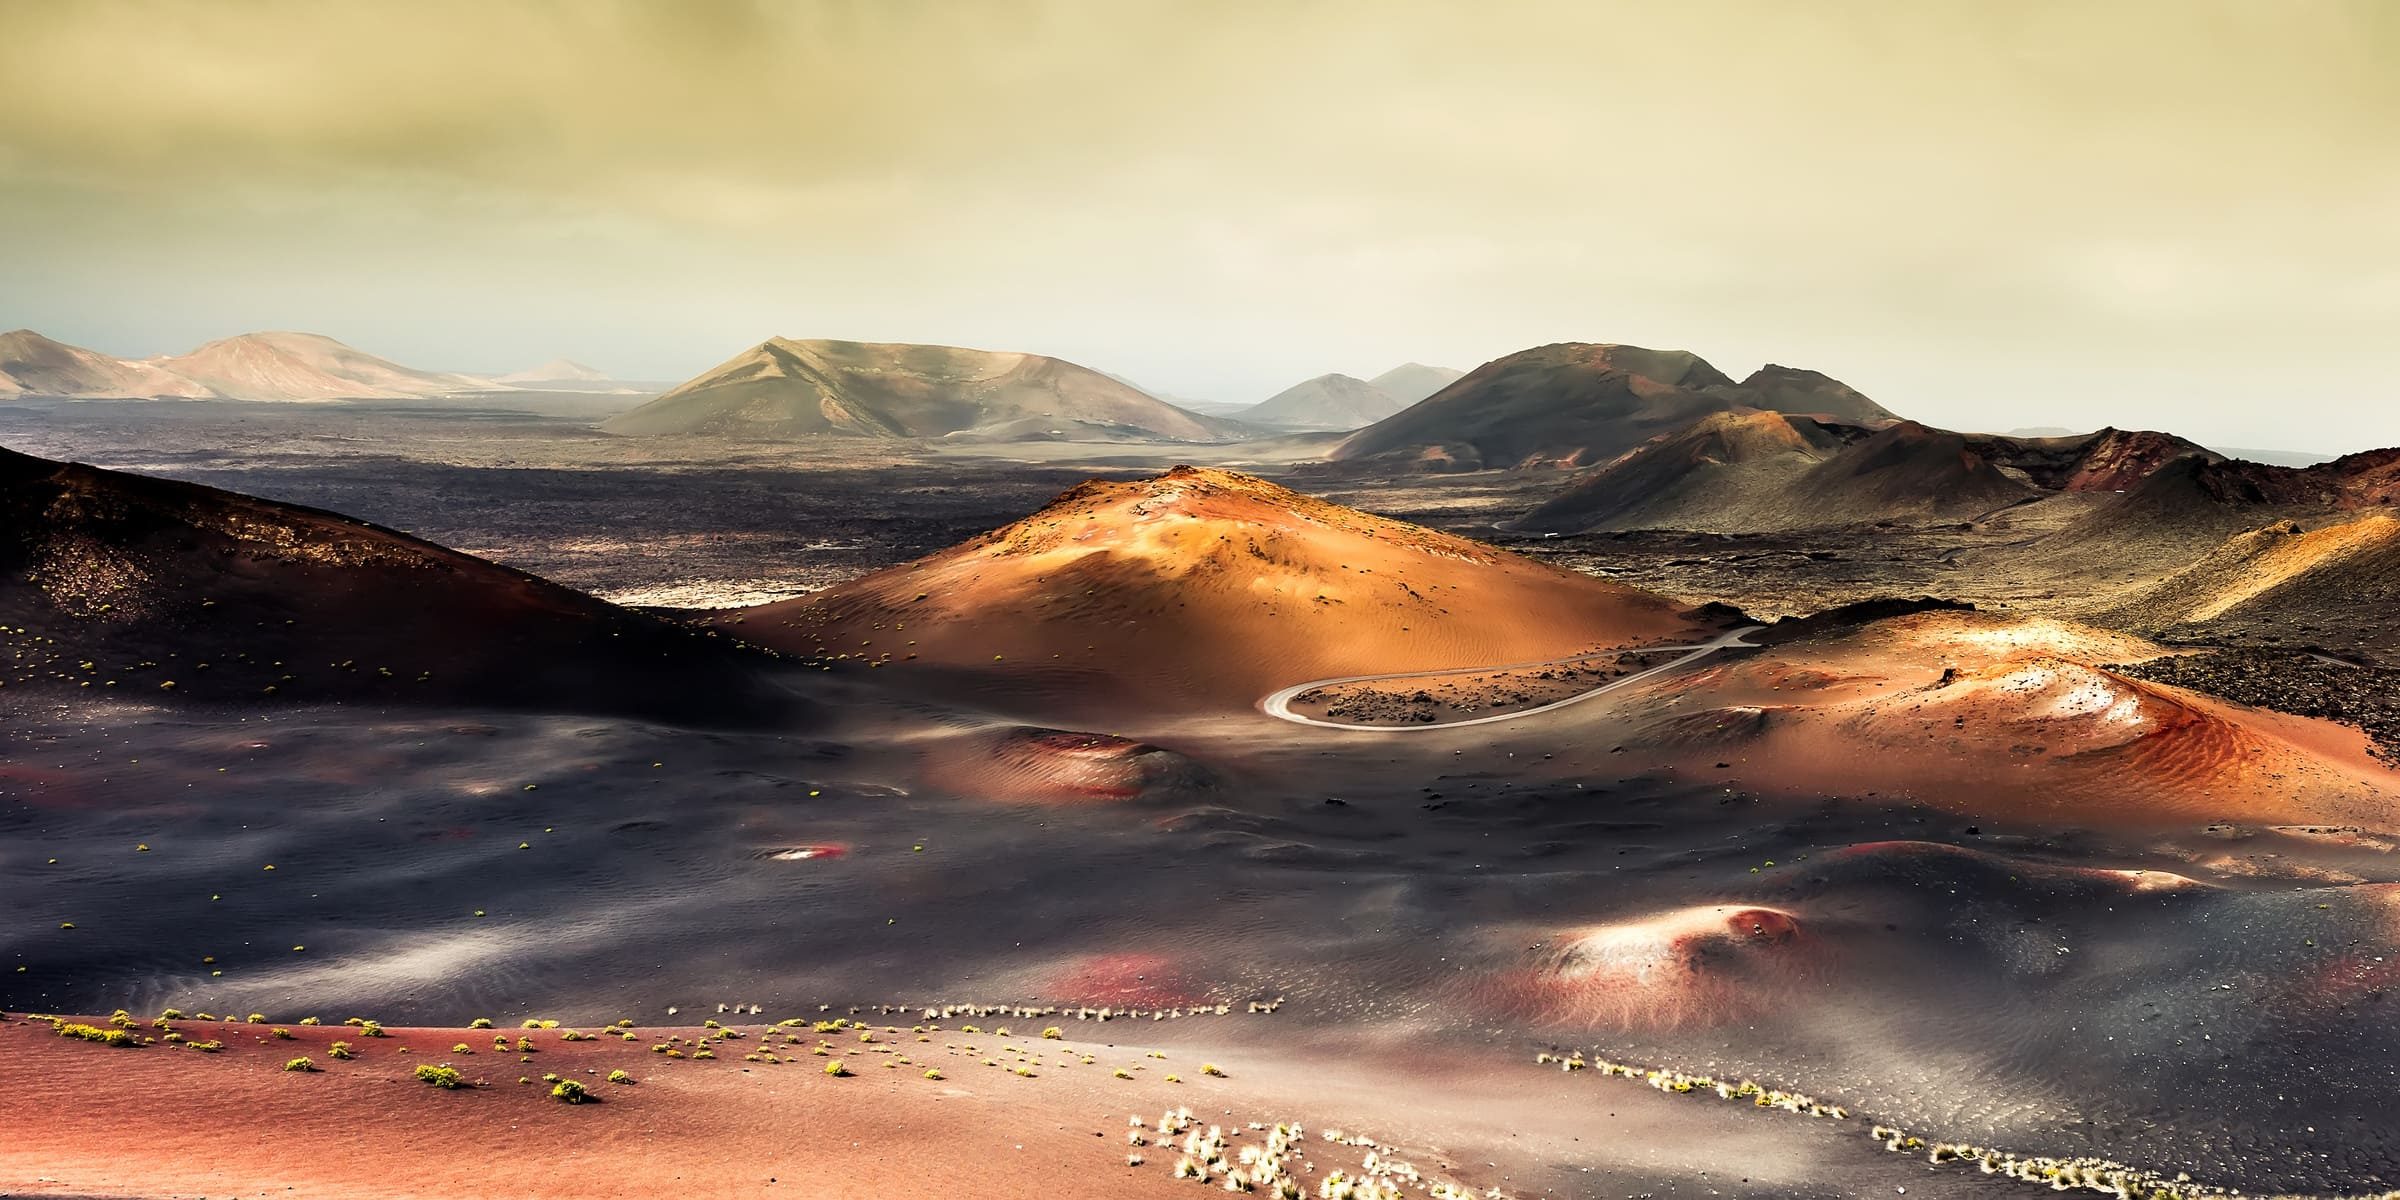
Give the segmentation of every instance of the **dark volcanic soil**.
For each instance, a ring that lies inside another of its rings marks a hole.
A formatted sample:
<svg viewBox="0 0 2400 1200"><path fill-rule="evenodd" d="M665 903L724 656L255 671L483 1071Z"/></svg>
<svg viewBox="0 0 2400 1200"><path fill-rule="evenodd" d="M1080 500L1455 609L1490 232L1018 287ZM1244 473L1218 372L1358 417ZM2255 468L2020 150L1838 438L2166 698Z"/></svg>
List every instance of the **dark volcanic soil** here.
<svg viewBox="0 0 2400 1200"><path fill-rule="evenodd" d="M1523 670L1421 677L1335 685L1314 689L1292 698L1292 710L1302 715L1364 725L1435 724L1536 708L1583 693L1644 668L1656 660L1642 654L1622 654L1610 659L1585 660Z"/></svg>

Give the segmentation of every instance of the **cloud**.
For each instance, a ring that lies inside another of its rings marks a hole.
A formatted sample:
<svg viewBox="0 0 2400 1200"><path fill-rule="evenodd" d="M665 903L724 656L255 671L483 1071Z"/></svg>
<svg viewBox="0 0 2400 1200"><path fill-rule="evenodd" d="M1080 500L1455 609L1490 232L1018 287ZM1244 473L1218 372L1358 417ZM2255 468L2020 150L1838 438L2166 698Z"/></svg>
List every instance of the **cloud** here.
<svg viewBox="0 0 2400 1200"><path fill-rule="evenodd" d="M1865 386L1924 390L2002 354L2132 364L2194 384L2176 399L2111 391L2027 398L2120 421L2201 413L2249 436L2234 408L2272 381L2199 371L2234 331L2286 368L2389 375L2400 362L2368 344L2400 314L2391 275L2400 258L2400 11L2380 3L1699 3L1695 5L1144 0L798 3L89 3L0 6L0 246L20 268L0 289L8 319L148 350L239 324L307 324L320 312L361 324L333 332L458 364L507 365L595 344L641 375L694 370L769 332L966 341L1077 353L1190 394L1256 395L1329 368L1369 373L1400 358L1474 360L1558 337L1677 342L1741 363L1804 360ZM436 314L398 312L446 280L455 293ZM130 289L158 299L140 318L105 314Z"/></svg>

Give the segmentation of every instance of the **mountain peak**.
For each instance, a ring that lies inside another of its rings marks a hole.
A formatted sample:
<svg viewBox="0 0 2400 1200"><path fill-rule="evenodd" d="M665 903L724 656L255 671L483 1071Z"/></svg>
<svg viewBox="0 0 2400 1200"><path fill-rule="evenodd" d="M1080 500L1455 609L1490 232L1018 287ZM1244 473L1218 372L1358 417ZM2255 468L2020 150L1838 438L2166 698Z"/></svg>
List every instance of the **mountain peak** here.
<svg viewBox="0 0 2400 1200"><path fill-rule="evenodd" d="M153 360L149 364L202 384L222 396L234 399L277 402L352 399L426 398L477 388L483 383L466 377L406 368L321 334L296 331L260 331L214 340L185 355Z"/></svg>
<svg viewBox="0 0 2400 1200"><path fill-rule="evenodd" d="M1404 406L1414 404L1436 393L1462 377L1465 373L1452 368L1428 365L1412 361L1390 369L1366 381L1390 395Z"/></svg>
<svg viewBox="0 0 2400 1200"><path fill-rule="evenodd" d="M1237 419L1254 424L1296 429L1346 430L1364 427L1402 410L1407 404L1371 383L1342 373L1327 373L1299 383L1258 404L1235 414Z"/></svg>
<svg viewBox="0 0 2400 1200"><path fill-rule="evenodd" d="M496 377L497 383L583 382L606 382L612 377L597 369L566 358L556 358L532 368Z"/></svg>
<svg viewBox="0 0 2400 1200"><path fill-rule="evenodd" d="M946 438L992 441L1052 440L1218 440L1231 432L1226 426L1164 403L1132 386L1071 362L1041 355L936 345L797 339L775 335L602 427L619 435L692 434L777 439L828 434L889 439Z"/></svg>

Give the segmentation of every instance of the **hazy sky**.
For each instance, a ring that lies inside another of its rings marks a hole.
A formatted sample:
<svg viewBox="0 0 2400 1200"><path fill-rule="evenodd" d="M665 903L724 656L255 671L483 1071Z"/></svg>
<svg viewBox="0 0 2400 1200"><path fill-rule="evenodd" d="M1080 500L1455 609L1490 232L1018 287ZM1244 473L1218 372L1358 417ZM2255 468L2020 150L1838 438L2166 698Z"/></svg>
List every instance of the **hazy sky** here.
<svg viewBox="0 0 2400 1200"><path fill-rule="evenodd" d="M2224 445L2342 450L2400 440L2400 3L1827 2L1684 3L1145 0L761 3L0 1L0 321L119 354L151 355L257 327L316 330L413 365L505 371L564 354L629 378L683 378L773 334L952 343L1053 353L1199 399L1252 400L1329 369L1368 376L1406 358L1466 367L1527 345L1575 339L1694 349L1737 376L1766 360L1824 369L1909 416L1958 427L2160 425Z"/></svg>

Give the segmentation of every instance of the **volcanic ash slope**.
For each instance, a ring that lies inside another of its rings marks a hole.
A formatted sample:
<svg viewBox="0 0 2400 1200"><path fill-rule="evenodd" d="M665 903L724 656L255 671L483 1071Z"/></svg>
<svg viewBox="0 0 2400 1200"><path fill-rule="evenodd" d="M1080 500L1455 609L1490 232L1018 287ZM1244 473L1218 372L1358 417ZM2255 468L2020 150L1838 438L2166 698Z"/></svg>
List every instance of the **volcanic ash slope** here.
<svg viewBox="0 0 2400 1200"><path fill-rule="evenodd" d="M1536 563L1469 540L1349 509L1236 472L1180 466L1148 481L1083 483L1037 514L944 552L814 595L738 614L741 636L786 650L867 659L907 671L947 668L1052 700L1160 709L1246 707L1270 690L1316 678L1548 660L1597 648L1684 639L1698 624L1665 597Z"/></svg>

